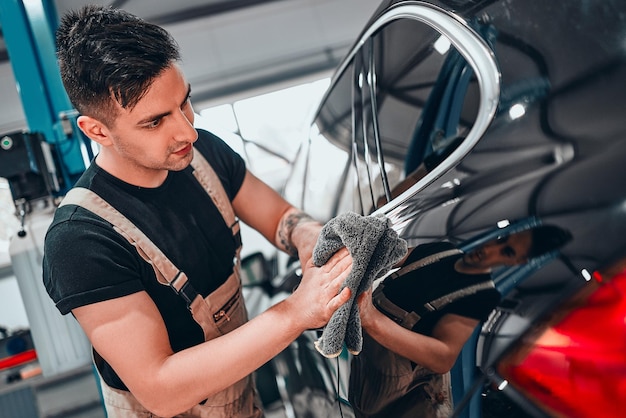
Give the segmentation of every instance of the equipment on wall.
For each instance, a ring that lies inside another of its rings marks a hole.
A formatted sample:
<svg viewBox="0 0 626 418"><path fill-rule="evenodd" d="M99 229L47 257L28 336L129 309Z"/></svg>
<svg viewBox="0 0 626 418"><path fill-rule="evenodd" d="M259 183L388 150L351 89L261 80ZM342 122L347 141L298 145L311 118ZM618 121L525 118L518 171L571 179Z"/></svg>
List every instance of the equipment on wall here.
<svg viewBox="0 0 626 418"><path fill-rule="evenodd" d="M13 132L0 136L0 177L7 179L12 197L16 208L16 212L21 224L18 236L23 238L26 233L24 227L26 215L32 211L33 202L48 198L59 191L64 180L59 177L55 168L56 164L52 146L45 141L41 133Z"/></svg>

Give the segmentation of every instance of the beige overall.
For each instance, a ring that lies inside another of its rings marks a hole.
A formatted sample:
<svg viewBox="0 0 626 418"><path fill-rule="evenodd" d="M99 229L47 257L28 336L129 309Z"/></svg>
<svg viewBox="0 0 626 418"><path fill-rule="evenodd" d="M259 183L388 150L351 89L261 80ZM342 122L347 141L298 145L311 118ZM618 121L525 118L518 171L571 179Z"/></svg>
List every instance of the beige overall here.
<svg viewBox="0 0 626 418"><path fill-rule="evenodd" d="M139 254L154 267L157 279L161 284L169 286L178 294L186 300L194 320L202 327L206 341L216 338L237 328L247 321L247 314L243 298L240 278L239 247L234 261L234 273L229 276L225 283L205 298L195 292L184 273L174 266L168 258L137 228L123 215L92 191L82 188L74 188L69 191L60 205L74 204L79 205L93 212L113 224L115 230L136 247ZM221 418L248 417L261 418L263 414L256 392L252 374L228 388L211 396L203 402L175 417ZM194 169L193 174L206 190L235 235L239 234L239 225L224 189L218 177L199 151L195 150L192 165ZM108 417L113 418L157 417L142 406L130 392L109 387L100 377L103 397ZM94 361L97 366L102 360L94 351Z"/></svg>

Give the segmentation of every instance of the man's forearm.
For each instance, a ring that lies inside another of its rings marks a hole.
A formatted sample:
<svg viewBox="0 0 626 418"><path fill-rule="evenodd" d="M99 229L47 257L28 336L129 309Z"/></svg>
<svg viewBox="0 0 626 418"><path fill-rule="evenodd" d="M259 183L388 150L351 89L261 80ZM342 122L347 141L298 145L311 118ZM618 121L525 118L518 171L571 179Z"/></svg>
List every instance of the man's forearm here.
<svg viewBox="0 0 626 418"><path fill-rule="evenodd" d="M300 256L301 260L310 258L320 232L322 226L318 221L314 220L311 216L300 210L292 207L284 213L280 220L276 233L276 243L277 247L292 256Z"/></svg>

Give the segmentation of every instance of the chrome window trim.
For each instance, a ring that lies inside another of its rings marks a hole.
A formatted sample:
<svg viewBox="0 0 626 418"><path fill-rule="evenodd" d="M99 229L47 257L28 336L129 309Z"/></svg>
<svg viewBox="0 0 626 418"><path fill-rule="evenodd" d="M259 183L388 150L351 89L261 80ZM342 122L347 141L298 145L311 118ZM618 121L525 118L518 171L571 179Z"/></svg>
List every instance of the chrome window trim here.
<svg viewBox="0 0 626 418"><path fill-rule="evenodd" d="M441 34L447 37L451 43L473 68L476 77L481 98L475 122L472 128L468 133L464 142L445 160L424 177L403 193L374 212L375 213L383 212L393 220L406 210L405 204L400 203L421 190L459 162L475 145L489 126L496 112L500 93L500 73L493 52L484 40L461 19L439 7L427 3L417 4L400 4L390 9L380 16L363 34L338 69L331 85L321 103L323 103L339 78L351 62L356 54L372 35L383 26L395 20L402 19L411 19L419 21L431 27ZM402 219L395 219L393 223L399 229L403 223Z"/></svg>

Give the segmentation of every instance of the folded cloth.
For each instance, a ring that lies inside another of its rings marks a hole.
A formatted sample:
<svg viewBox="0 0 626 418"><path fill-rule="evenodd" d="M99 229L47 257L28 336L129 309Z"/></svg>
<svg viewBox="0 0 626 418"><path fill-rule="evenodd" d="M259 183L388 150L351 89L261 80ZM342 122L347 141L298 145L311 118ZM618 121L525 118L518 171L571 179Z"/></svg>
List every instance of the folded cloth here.
<svg viewBox="0 0 626 418"><path fill-rule="evenodd" d="M313 252L313 261L316 266L322 266L341 248L346 247L350 253L353 261L352 269L342 286L351 288L351 298L334 313L322 332L321 336L315 343L316 348L324 357L335 358L341 353L344 341L349 352L355 355L360 353L362 346L362 331L357 301L357 297L371 286L375 279L381 277L390 270L392 266L402 259L407 254L407 243L392 229L390 220L383 215L364 216L351 212L347 212L332 219L323 226Z"/></svg>

